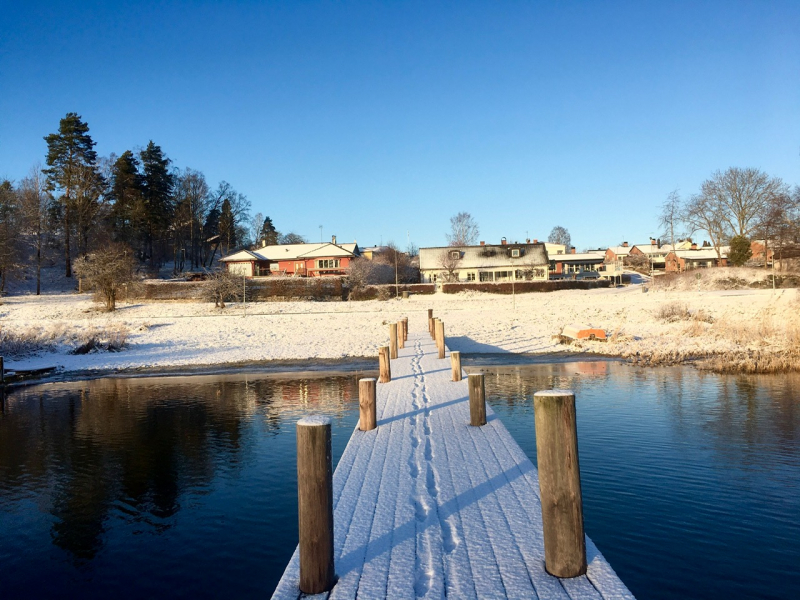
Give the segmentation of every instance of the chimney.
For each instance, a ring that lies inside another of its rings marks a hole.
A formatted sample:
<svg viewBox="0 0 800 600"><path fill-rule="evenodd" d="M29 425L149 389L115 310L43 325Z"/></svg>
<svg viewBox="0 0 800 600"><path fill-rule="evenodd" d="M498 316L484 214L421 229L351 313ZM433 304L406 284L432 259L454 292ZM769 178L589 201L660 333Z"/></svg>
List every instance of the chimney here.
<svg viewBox="0 0 800 600"><path fill-rule="evenodd" d="M653 245L657 245L657 243L655 238L650 238L650 244Z"/></svg>
<svg viewBox="0 0 800 600"><path fill-rule="evenodd" d="M485 245L485 241L480 241L480 245L483 246Z"/></svg>
<svg viewBox="0 0 800 600"><path fill-rule="evenodd" d="M337 240L336 235L332 235L332 239L331 243L335 245L337 242Z"/></svg>
<svg viewBox="0 0 800 600"><path fill-rule="evenodd" d="M697 249L697 245L696 243L692 243L691 246L691 250L697 250L698 248Z"/></svg>
<svg viewBox="0 0 800 600"><path fill-rule="evenodd" d="M261 248L266 247L267 243L266 245L266 240L264 239L262 239L261 244Z"/></svg>
<svg viewBox="0 0 800 600"><path fill-rule="evenodd" d="M625 248L629 247L629 245L627 241L625 241L622 243L622 247L626 247Z"/></svg>
<svg viewBox="0 0 800 600"><path fill-rule="evenodd" d="M534 239L533 242L534 244L538 243L538 239Z"/></svg>
<svg viewBox="0 0 800 600"><path fill-rule="evenodd" d="M531 242L530 238L526 238L526 243L528 244L532 243Z"/></svg>
<svg viewBox="0 0 800 600"><path fill-rule="evenodd" d="M572 254L576 254L576 247L572 246L571 245L570 252Z"/></svg>
<svg viewBox="0 0 800 600"><path fill-rule="evenodd" d="M506 237L502 237L501 240L501 245L505 245L507 244L507 240Z"/></svg>

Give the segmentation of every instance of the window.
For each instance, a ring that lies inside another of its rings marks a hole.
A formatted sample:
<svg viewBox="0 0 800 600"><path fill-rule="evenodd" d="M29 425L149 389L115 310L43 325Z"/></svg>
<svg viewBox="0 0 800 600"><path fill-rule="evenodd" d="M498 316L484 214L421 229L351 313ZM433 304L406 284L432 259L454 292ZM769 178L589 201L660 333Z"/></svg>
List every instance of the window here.
<svg viewBox="0 0 800 600"><path fill-rule="evenodd" d="M480 275L480 281L483 282L490 282L494 281L494 273L490 272L481 272Z"/></svg>
<svg viewBox="0 0 800 600"><path fill-rule="evenodd" d="M459 260L461 256L460 255L460 251L450 251L450 259L455 260Z"/></svg>
<svg viewBox="0 0 800 600"><path fill-rule="evenodd" d="M338 269L340 265L340 259L322 259L317 261L317 269Z"/></svg>
<svg viewBox="0 0 800 600"><path fill-rule="evenodd" d="M499 272L495 272L495 281L500 281L507 280L511 278L512 272L510 271L497 271Z"/></svg>
<svg viewBox="0 0 800 600"><path fill-rule="evenodd" d="M520 250L518 249L512 249L511 252L511 256L516 258L520 257Z"/></svg>
<svg viewBox="0 0 800 600"><path fill-rule="evenodd" d="M470 273L468 273L467 276L466 280L469 281L474 281L476 280L476 276L474 272Z"/></svg>

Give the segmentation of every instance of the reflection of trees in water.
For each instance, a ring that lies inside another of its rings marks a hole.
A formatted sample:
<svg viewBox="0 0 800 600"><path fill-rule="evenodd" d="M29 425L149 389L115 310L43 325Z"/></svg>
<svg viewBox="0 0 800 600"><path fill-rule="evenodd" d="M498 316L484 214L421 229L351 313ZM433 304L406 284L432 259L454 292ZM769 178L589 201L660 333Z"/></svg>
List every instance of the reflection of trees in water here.
<svg viewBox="0 0 800 600"><path fill-rule="evenodd" d="M344 414L357 384L353 377L302 380L262 379L247 381L240 377L222 377L217 380L206 378L137 379L104 379L50 388L29 388L15 392L6 399L0 418L0 499L22 497L32 491L49 497L44 503L55 519L51 530L52 542L79 559L91 559L101 548L105 525L110 511L137 527L157 533L172 526L171 520L180 509L181 495L206 492L218 472L237 472L247 455L248 441L264 431L278 431L288 409L306 410L316 408L334 416Z"/></svg>

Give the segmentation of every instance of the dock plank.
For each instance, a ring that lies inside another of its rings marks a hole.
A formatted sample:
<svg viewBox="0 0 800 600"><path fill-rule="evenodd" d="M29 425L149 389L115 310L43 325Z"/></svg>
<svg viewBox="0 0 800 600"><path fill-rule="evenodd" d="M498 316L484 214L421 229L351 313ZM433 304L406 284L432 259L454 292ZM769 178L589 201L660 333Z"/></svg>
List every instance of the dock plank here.
<svg viewBox="0 0 800 600"><path fill-rule="evenodd" d="M337 582L332 591L318 597L335 599L360 598L543 598L583 600L625 600L634 598L587 536L588 575L561 581L545 571L540 501L536 469L487 405L487 424L480 428L470 427L467 381L451 382L449 359L439 360L436 348L420 320L392 366L393 381L377 386L378 428L367 433L356 429L334 473L334 546ZM294 553L272 598L280 600L301 598L297 584L299 577L298 551Z"/></svg>

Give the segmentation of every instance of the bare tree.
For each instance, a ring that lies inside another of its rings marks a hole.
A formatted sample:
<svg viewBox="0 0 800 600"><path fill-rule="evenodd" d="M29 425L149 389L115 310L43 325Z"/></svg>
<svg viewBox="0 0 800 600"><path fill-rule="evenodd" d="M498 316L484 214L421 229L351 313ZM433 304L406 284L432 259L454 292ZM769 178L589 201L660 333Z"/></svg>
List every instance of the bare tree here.
<svg viewBox="0 0 800 600"><path fill-rule="evenodd" d="M683 209L682 202L678 189L671 192L661 206L660 212L658 218L658 223L664 237L670 240L672 250L675 250L675 239L681 237L681 233L679 229L682 223Z"/></svg>
<svg viewBox="0 0 800 600"><path fill-rule="evenodd" d="M135 264L133 257L133 251L126 245L119 243L112 243L75 261L74 270L77 275L87 281L105 303L106 310L110 312L115 310L116 298L120 288L125 284L133 280Z"/></svg>
<svg viewBox="0 0 800 600"><path fill-rule="evenodd" d="M552 244L560 244L565 246L567 253L571 246L571 237L567 229L561 226L555 226L551 231L548 237L548 242Z"/></svg>
<svg viewBox="0 0 800 600"><path fill-rule="evenodd" d="M690 228L689 235L697 231L703 231L707 233L717 254L718 260L721 260L721 246L724 240L728 235L728 229L729 225L725 213L725 208L716 194L710 193L701 193L692 197L684 207L682 220Z"/></svg>
<svg viewBox="0 0 800 600"><path fill-rule="evenodd" d="M734 235L751 237L768 208L769 203L774 196L789 191L780 178L772 177L755 168L738 168L732 167L723 172L717 171L700 186L702 195L713 198L715 203L722 207L722 214L728 230Z"/></svg>
<svg viewBox="0 0 800 600"><path fill-rule="evenodd" d="M446 235L449 246L468 246L477 244L479 236L479 228L476 222L468 212L460 212L450 218L451 229L451 233Z"/></svg>
<svg viewBox="0 0 800 600"><path fill-rule="evenodd" d="M768 244L773 243L773 254L778 254L779 258L782 258L784 247L794 241L800 230L800 187L796 187L793 195L788 191L775 195L770 199L757 229L764 240L764 266L768 269Z"/></svg>
<svg viewBox="0 0 800 600"><path fill-rule="evenodd" d="M21 205L24 231L30 238L35 255L36 283L36 295L41 295L41 269L49 228L49 199L46 191L47 181L40 165L36 164L32 167L28 176L20 184Z"/></svg>
<svg viewBox="0 0 800 600"><path fill-rule="evenodd" d="M222 309L226 308L225 302L238 301L242 296L242 281L241 277L227 271L224 267L223 269L208 272L208 279L206 285L206 289L209 299L215 301L215 307Z"/></svg>
<svg viewBox="0 0 800 600"><path fill-rule="evenodd" d="M280 235L279 240L279 244L283 245L296 244L303 244L308 243L306 239L302 235L292 232L288 232L288 233Z"/></svg>
<svg viewBox="0 0 800 600"><path fill-rule="evenodd" d="M439 256L439 263L443 270L442 277L446 282L453 282L458 281L458 267L461 260L461 254L459 250L443 249Z"/></svg>

